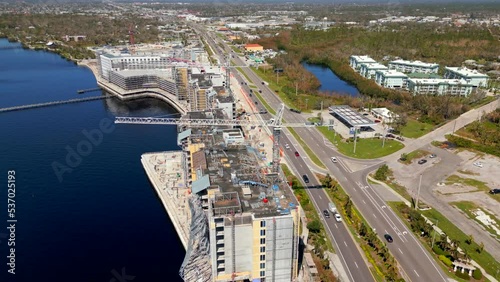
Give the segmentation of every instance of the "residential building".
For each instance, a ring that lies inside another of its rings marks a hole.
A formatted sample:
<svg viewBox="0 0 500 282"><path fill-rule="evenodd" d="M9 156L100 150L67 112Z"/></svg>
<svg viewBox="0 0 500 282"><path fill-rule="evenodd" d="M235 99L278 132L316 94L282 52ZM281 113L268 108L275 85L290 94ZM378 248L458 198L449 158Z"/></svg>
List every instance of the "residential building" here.
<svg viewBox="0 0 500 282"><path fill-rule="evenodd" d="M408 78L407 75L401 72L396 71L392 70L378 70L375 74L375 80L378 85L388 88L406 88L406 82Z"/></svg>
<svg viewBox="0 0 500 282"><path fill-rule="evenodd" d="M241 130L239 129L225 129L222 134L224 141L225 145L241 145L245 142L245 138Z"/></svg>
<svg viewBox="0 0 500 282"><path fill-rule="evenodd" d="M263 51L263 46L262 46L259 44L247 44L244 46L245 50L245 51L252 52Z"/></svg>
<svg viewBox="0 0 500 282"><path fill-rule="evenodd" d="M488 83L488 76L479 72L476 70L472 70L465 67L445 67L445 73L444 78L451 79L463 79L467 82L472 84L475 87L486 87Z"/></svg>
<svg viewBox="0 0 500 282"><path fill-rule="evenodd" d="M399 117L399 116L388 109L386 108L373 108L371 111L375 118L382 120L383 122L387 124L392 123L396 120L395 119Z"/></svg>
<svg viewBox="0 0 500 282"><path fill-rule="evenodd" d="M223 110L228 119L235 119L236 115L236 104L233 96L227 95L217 95L215 98L215 107Z"/></svg>
<svg viewBox="0 0 500 282"><path fill-rule="evenodd" d="M364 77L369 79L373 79L377 70L386 70L389 68L388 67L382 64L376 63L362 63L360 69L360 74Z"/></svg>
<svg viewBox="0 0 500 282"><path fill-rule="evenodd" d="M419 61L396 60L395 61L391 61L388 65L390 70L394 70L399 71L405 73L437 73L439 69L439 65L434 63L426 63Z"/></svg>
<svg viewBox="0 0 500 282"><path fill-rule="evenodd" d="M351 57L350 55L349 62L350 66L356 71L359 71L361 67L361 64L366 63L364 64L371 63L377 63L375 60L368 56L362 56L352 55Z"/></svg>
<svg viewBox="0 0 500 282"><path fill-rule="evenodd" d="M407 82L407 87L410 92L414 95L420 94L443 95L467 96L474 90L475 86L471 83L463 79L418 79L410 78Z"/></svg>

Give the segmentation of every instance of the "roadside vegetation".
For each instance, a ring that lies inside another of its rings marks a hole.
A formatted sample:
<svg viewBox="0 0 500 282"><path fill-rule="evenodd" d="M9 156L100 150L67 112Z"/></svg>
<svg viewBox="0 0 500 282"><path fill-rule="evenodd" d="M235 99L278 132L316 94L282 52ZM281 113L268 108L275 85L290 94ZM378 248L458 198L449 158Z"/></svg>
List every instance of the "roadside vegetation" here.
<svg viewBox="0 0 500 282"><path fill-rule="evenodd" d="M337 281L337 280L330 268L329 260L327 258L325 251L329 251L333 252L333 248L322 223L314 206L310 200L305 188L301 185L299 180L295 177L287 166L281 163L281 168L286 177L288 183L291 183L292 190L305 213L305 217L307 218L307 228L309 229L308 242L303 242L313 246L314 248L312 255L318 269L318 273L320 277L321 281Z"/></svg>
<svg viewBox="0 0 500 282"><path fill-rule="evenodd" d="M479 224L486 229L486 230L490 235L500 241L500 234L497 233L498 228L500 228L500 220L491 213L485 209L479 206L473 202L465 201L460 201L458 202L451 202L450 204L455 206L463 212L470 219L475 221ZM482 211L484 214L489 216L492 221L490 225L485 224L480 220L476 217L478 216L474 214L474 212ZM492 225L497 225L494 227L490 226Z"/></svg>
<svg viewBox="0 0 500 282"><path fill-rule="evenodd" d="M326 168L319 158L316 155L307 145L301 137L297 134L293 128L288 128L289 131L299 143L313 163L317 165L318 167L326 169L324 168Z"/></svg>
<svg viewBox="0 0 500 282"><path fill-rule="evenodd" d="M472 149L500 157L500 109L497 108L495 111L480 117L480 120L472 123L465 127L458 130L455 135L450 135L446 136L447 140L455 146L463 148L468 148Z"/></svg>
<svg viewBox="0 0 500 282"><path fill-rule="evenodd" d="M419 159L424 157L430 154L430 152L423 150L418 149L407 154L401 154L399 161L407 165L411 164L414 159Z"/></svg>
<svg viewBox="0 0 500 282"><path fill-rule="evenodd" d="M335 204L338 210L342 215L342 219L346 222L349 229L354 236L375 271L371 271L374 275L383 281L404 281L399 274L397 262L392 255L386 245L375 233L353 204L350 198L345 192L339 183L332 178L329 174L322 176L318 176L322 185L329 197Z"/></svg>
<svg viewBox="0 0 500 282"><path fill-rule="evenodd" d="M475 241L473 236L465 234L445 217L434 209L423 211L415 210L400 202L387 202L398 215L404 219L405 224L409 226L419 240L424 243L425 247L433 252L434 257L440 260L442 264L447 270L452 271L452 261L459 260L466 262L475 261L484 268L487 273L498 279L499 278L497 269L500 269L500 262L496 261L488 252L484 250L484 244ZM473 272L473 279L480 281L482 278L482 272L478 269ZM459 272L455 272L456 277L469 281L468 275L464 276ZM445 234L439 234L431 227L435 223ZM427 223L422 215L428 218L433 224Z"/></svg>

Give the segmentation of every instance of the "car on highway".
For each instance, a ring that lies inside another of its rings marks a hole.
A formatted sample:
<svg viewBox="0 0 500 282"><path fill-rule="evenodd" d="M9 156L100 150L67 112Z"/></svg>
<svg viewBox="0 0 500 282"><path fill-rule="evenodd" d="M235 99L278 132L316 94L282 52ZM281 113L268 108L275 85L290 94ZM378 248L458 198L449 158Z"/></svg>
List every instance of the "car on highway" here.
<svg viewBox="0 0 500 282"><path fill-rule="evenodd" d="M336 157L331 157L331 161L334 163L337 163L337 161Z"/></svg>
<svg viewBox="0 0 500 282"><path fill-rule="evenodd" d="M500 189L496 188L498 189L492 189L488 192L491 194L500 194Z"/></svg>
<svg viewBox="0 0 500 282"><path fill-rule="evenodd" d="M268 113L267 110L263 109L262 108L259 112L259 114L267 114Z"/></svg>
<svg viewBox="0 0 500 282"><path fill-rule="evenodd" d="M386 242L392 243L393 242L393 238L390 236L392 235L386 234L385 233L384 238L388 241Z"/></svg>
<svg viewBox="0 0 500 282"><path fill-rule="evenodd" d="M297 113L299 113L300 115L301 111L296 109L290 108L290 111Z"/></svg>
<svg viewBox="0 0 500 282"><path fill-rule="evenodd" d="M303 175L302 177L304 181L306 184L309 183L309 179L307 175Z"/></svg>
<svg viewBox="0 0 500 282"><path fill-rule="evenodd" d="M259 93L262 93L262 90L259 90Z"/></svg>
<svg viewBox="0 0 500 282"><path fill-rule="evenodd" d="M436 154L432 154L428 157L431 158L435 158L438 156Z"/></svg>
<svg viewBox="0 0 500 282"><path fill-rule="evenodd" d="M258 105L258 103L259 102L255 101L255 105Z"/></svg>
<svg viewBox="0 0 500 282"><path fill-rule="evenodd" d="M290 148L289 144L285 144L285 148L287 149L291 149Z"/></svg>
<svg viewBox="0 0 500 282"><path fill-rule="evenodd" d="M472 164L475 166L481 168L483 167L483 164L480 162L476 162Z"/></svg>
<svg viewBox="0 0 500 282"><path fill-rule="evenodd" d="M295 153L294 153L296 157L299 157L301 155L297 152L299 151L295 151Z"/></svg>
<svg viewBox="0 0 500 282"><path fill-rule="evenodd" d="M341 222L342 220L341 216L339 215L341 214L336 213L335 215L335 219L337 222Z"/></svg>
<svg viewBox="0 0 500 282"><path fill-rule="evenodd" d="M418 161L418 164L425 164L427 161L428 160L422 159Z"/></svg>
<svg viewBox="0 0 500 282"><path fill-rule="evenodd" d="M330 216L328 210L323 210L323 215L324 213L325 218L329 218Z"/></svg>

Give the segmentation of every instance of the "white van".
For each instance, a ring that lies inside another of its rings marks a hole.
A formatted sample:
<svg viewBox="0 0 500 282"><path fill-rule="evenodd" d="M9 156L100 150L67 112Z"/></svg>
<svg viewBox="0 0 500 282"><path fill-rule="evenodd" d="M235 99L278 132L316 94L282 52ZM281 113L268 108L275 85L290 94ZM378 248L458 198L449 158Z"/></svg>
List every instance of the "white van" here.
<svg viewBox="0 0 500 282"><path fill-rule="evenodd" d="M334 203L330 202L328 205L329 209L333 214L337 213L337 211L336 207Z"/></svg>
<svg viewBox="0 0 500 282"><path fill-rule="evenodd" d="M331 157L331 161L334 163L337 163L337 161L336 157Z"/></svg>

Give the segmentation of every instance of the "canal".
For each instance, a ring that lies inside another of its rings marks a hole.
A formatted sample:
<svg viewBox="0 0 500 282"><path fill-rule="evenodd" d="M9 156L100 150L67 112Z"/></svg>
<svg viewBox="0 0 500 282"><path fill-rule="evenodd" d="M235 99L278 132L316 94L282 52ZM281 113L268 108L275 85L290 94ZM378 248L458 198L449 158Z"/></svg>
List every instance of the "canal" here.
<svg viewBox="0 0 500 282"><path fill-rule="evenodd" d="M334 92L340 94L344 94L349 95L355 97L360 95L358 89L354 86L346 82L341 79L332 71L328 68L320 65L305 63L302 63L303 67L313 74L320 81L321 85L318 91L329 92Z"/></svg>

